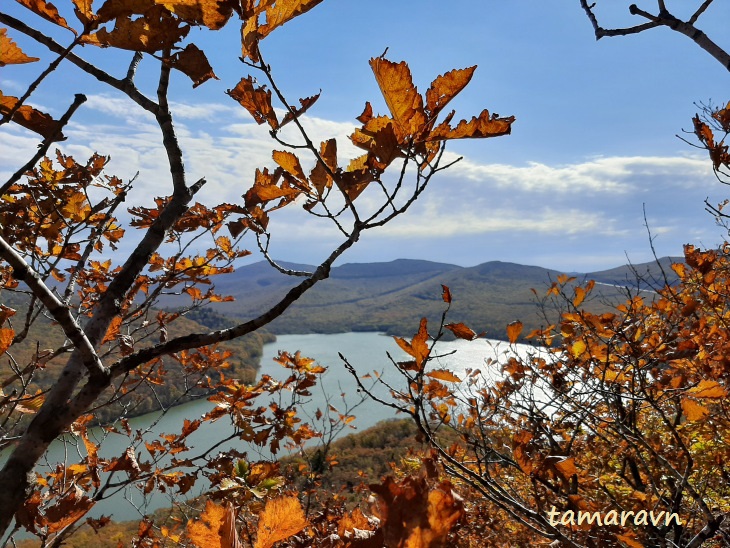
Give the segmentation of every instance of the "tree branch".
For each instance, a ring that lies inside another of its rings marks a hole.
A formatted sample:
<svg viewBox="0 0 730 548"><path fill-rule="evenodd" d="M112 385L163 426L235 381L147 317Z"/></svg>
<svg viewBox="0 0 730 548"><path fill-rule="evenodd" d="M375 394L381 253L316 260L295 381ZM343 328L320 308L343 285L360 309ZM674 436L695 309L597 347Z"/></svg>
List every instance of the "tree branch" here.
<svg viewBox="0 0 730 548"><path fill-rule="evenodd" d="M69 308L61 302L41 280L39 276L13 248L6 242L4 238L0 237L0 255L14 270L14 276L17 280L25 282L62 328L65 334L72 342L79 351L84 365L92 378L108 375L108 371L101 362L86 335L71 314ZM59 383L64 380L60 378Z"/></svg>

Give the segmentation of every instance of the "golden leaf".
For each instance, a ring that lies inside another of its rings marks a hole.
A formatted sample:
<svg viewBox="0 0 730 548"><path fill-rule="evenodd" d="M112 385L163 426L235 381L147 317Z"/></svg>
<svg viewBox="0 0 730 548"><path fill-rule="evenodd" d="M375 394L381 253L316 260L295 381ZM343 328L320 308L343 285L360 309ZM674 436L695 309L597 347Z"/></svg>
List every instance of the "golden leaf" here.
<svg viewBox="0 0 730 548"><path fill-rule="evenodd" d="M7 29L0 28L0 67L1 67L11 64L21 64L33 62L39 60L39 58L27 56L16 44L14 41L7 36Z"/></svg>
<svg viewBox="0 0 730 548"><path fill-rule="evenodd" d="M284 496L267 501L266 506L259 516L259 520L255 548L271 548L275 543L286 539L302 530L307 525L307 521L298 498L293 496Z"/></svg>
<svg viewBox="0 0 730 548"><path fill-rule="evenodd" d="M290 152L286 151L273 151L272 156L275 162L287 172L289 173L302 182L306 177L297 156Z"/></svg>
<svg viewBox="0 0 730 548"><path fill-rule="evenodd" d="M219 532L226 518L226 509L210 500L207 500L205 509L198 519L188 521L186 530L188 538L197 546L201 548L226 548L221 541L221 536Z"/></svg>
<svg viewBox="0 0 730 548"><path fill-rule="evenodd" d="M584 341L580 340L575 341L571 347L571 352L574 358L578 358L586 351L587 347Z"/></svg>
<svg viewBox="0 0 730 548"><path fill-rule="evenodd" d="M705 379L700 381L697 386L691 388L687 391L697 398L720 399L727 397L727 391L721 384L716 381L708 380Z"/></svg>
<svg viewBox="0 0 730 548"><path fill-rule="evenodd" d="M426 373L426 376L435 379L448 382L458 383L462 380L451 372L445 369L440 369L438 370L434 370Z"/></svg>
<svg viewBox="0 0 730 548"><path fill-rule="evenodd" d="M423 104L423 100L413 83L410 69L405 62L395 63L381 57L371 59L370 64L387 105L393 117L397 136L402 143L407 137L415 134L425 125L426 121Z"/></svg>

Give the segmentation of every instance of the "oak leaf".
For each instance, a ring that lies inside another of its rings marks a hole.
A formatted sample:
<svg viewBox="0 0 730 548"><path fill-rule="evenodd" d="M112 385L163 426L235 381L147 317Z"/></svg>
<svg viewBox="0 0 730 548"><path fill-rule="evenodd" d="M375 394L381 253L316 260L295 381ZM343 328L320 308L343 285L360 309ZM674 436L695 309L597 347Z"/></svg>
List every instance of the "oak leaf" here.
<svg viewBox="0 0 730 548"><path fill-rule="evenodd" d="M461 92L471 79L477 66L473 66L463 69L455 69L437 77L432 83L426 93L426 109L429 111L432 124L436 117L439 113L457 94Z"/></svg>
<svg viewBox="0 0 730 548"><path fill-rule="evenodd" d="M478 335L469 327L462 323L451 323L444 325L445 328L450 330L456 337L467 340L474 340Z"/></svg>
<svg viewBox="0 0 730 548"><path fill-rule="evenodd" d="M461 382L461 379L451 372L445 369L440 369L427 372L426 375L431 378L443 381L457 383Z"/></svg>
<svg viewBox="0 0 730 548"><path fill-rule="evenodd" d="M260 125L267 122L273 130L279 129L279 123L271 103L271 91L262 86L258 87L254 86L254 79L250 76L242 78L235 88L227 90L226 93L241 104L253 117L256 122Z"/></svg>
<svg viewBox="0 0 730 548"><path fill-rule="evenodd" d="M424 111L423 100L413 83L410 69L405 62L396 63L380 57L370 59L370 64L382 94L393 117L397 137L402 142L409 136L417 133L427 123Z"/></svg>
<svg viewBox="0 0 730 548"><path fill-rule="evenodd" d="M232 16L234 7L238 7L238 2L231 0L156 0L157 3L163 5L170 11L186 22L191 24L198 25L202 24L212 30L218 30L224 26Z"/></svg>
<svg viewBox="0 0 730 548"><path fill-rule="evenodd" d="M27 105L22 105L13 115L12 120L22 126L41 135L46 139L52 139L55 141L60 141L65 140L65 136L59 131L59 123L50 116ZM4 115L10 112L18 104L18 99L15 97L4 95L0 91L0 115Z"/></svg>
<svg viewBox="0 0 730 548"><path fill-rule="evenodd" d="M56 7L51 3L44 0L15 0L19 3L37 14L47 20L74 32L67 22L59 13Z"/></svg>
<svg viewBox="0 0 730 548"><path fill-rule="evenodd" d="M12 64L23 64L38 61L39 58L27 56L7 34L7 29L3 28L0 28L0 67Z"/></svg>
<svg viewBox="0 0 730 548"><path fill-rule="evenodd" d="M182 72L188 76L193 82L193 89L211 78L218 79L213 70L206 56L203 51L193 44L188 44L182 51L178 52L164 60L165 64Z"/></svg>
<svg viewBox="0 0 730 548"><path fill-rule="evenodd" d="M507 117L499 117L496 115L490 115L489 111L486 109L481 112L479 116L474 117L468 122L465 120L461 120L455 129L449 125L449 120L446 120L437 126L428 136L426 140L430 141L469 138L485 138L511 134L511 125L515 119L513 116Z"/></svg>
<svg viewBox="0 0 730 548"><path fill-rule="evenodd" d="M286 539L299 532L307 525L307 521L298 498L293 496L285 496L277 498L270 499L259 516L255 548L270 548L276 543Z"/></svg>

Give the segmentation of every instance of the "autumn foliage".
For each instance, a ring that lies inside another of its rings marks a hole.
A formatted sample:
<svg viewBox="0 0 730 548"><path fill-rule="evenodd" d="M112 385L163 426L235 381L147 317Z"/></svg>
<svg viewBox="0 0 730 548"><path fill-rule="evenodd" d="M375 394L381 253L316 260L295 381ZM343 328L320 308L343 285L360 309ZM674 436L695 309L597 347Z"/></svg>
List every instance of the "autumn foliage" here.
<svg viewBox="0 0 730 548"><path fill-rule="evenodd" d="M139 524L135 545L272 546L283 539L309 546L314 539L338 539L348 545L443 545L464 513L448 482L434 473L388 480L373 487L381 501L367 513L347 510L334 496L314 494L323 470L335 462L333 454L300 471L310 480L307 494L287 486L277 463L252 459L247 452L223 445L234 439L248 447L264 447L275 455L284 447L300 447L313 438L328 440L353 420L351 413L331 407L308 425L298 415L298 406L325 370L310 358L283 351L277 360L290 373L285 381L243 379L232 366L238 338L253 333L277 317L318 281L326 278L333 263L367 231L382 226L407 211L439 170L446 140L508 135L514 118L493 116L487 110L462 121L445 108L468 84L476 67L450 71L436 77L423 95L416 89L408 65L379 56L369 61L388 113L379 115L368 101L349 140L363 152L355 158L342 158L335 138L312 143L304 115L319 100L319 94L290 103L264 59L263 41L274 31L317 6L321 0L196 0L62 1L18 0L14 10L0 11L0 67L41 62L23 51L28 43L43 47L48 64L20 96L0 92L0 124L17 124L40 140L37 152L18 166L0 190L0 351L3 355L0 401L0 446L7 448L0 474L0 530L4 533L31 532L46 545L61 545L83 525L97 530L108 525L109 517L87 518L96 503L132 487L144 497L163 492L180 502L203 483L209 495L193 502L193 514L162 524L148 517ZM217 32L237 19L240 24L240 49L229 54L240 61L242 76L226 93L260 124L268 124L274 144L270 165L256 168L239 202L209 205L195 198L205 193L206 180L187 181L184 150L173 123L171 73L185 74L195 89L218 76L204 48L190 40L194 28ZM130 107L153 115L168 164L169 185L159 185L159 196L127 204L135 183L107 174L114 160L96 153L85 159L66 152L64 128L87 99L81 92L68 97L68 111L56 119L31 104L34 93L54 71L82 72L126 96ZM243 245L254 245L273 267L302 281L256 319L213 331L185 321L185 314L209 303L231 300L210 282L231 271L251 252ZM296 206L337 230L342 239L312 273L288 271L268 256L273 214ZM162 407L206 394L214 408L202 418L184 421L179 431L154 437L134 430L126 419L143 409L139 398L156 399ZM189 436L218 420L230 421L236 434L190 453ZM37 469L50 443L61 436L78 448L78 458ZM118 455L104 455L101 439L90 434L91 424L110 421L109 408L120 414L104 427L105 435L128 439L127 448ZM159 297L170 293L190 298L186 307L173 311L159 308ZM284 142L279 131L288 124L295 126L298 143ZM128 64L120 74L118 55L127 55ZM88 62L83 55L95 47L94 60Z"/></svg>

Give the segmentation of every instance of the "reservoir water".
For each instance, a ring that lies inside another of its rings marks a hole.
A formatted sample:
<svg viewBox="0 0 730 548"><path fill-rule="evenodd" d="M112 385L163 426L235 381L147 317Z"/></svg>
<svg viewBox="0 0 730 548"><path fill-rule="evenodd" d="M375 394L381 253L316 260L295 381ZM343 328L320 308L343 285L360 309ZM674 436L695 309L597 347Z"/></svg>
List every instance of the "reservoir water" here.
<svg viewBox="0 0 730 548"><path fill-rule="evenodd" d="M352 405L359 400L356 383L337 354L342 353L361 375L378 371L390 382L397 382L399 377L387 356L388 352L396 360L403 360L405 355L391 337L375 333L346 333L327 335L280 335L274 343L265 345L260 372L279 379L285 379L289 371L273 361L280 349L292 353L298 350L305 356L313 358L328 369L320 384L312 389L312 394L299 413L313 416L318 408L324 411L330 403L342 413L347 405ZM493 369L496 374L499 367L485 363L488 358L497 359L508 351L508 344L483 339L470 342L461 340L438 343L437 354L451 354L440 359L433 367L445 366L456 372L469 368ZM185 419L195 420L213 408L213 404L204 399L173 407L163 415L157 412L129 420L132 430L148 431L143 438L150 442L162 433L180 433ZM170 505L167 496L159 493L145 501L137 489L128 489L95 505L89 516L111 515L114 520L133 520L160 507ZM190 436L188 445L193 448L189 454L194 455L233 432L233 427L225 416L214 423L208 423ZM382 420L394 417L394 410L368 399L352 412L356 417L352 424L357 430L345 429L343 435L367 428ZM47 465L54 466L58 462L76 463L85 453L81 440L68 436L70 443L54 442L47 456ZM97 438L105 436L99 455L103 458L119 457L131 443L126 435L104 433L101 428L94 428L92 434ZM270 457L255 446L247 447L235 440L228 445L249 452L249 460ZM139 445L135 452L148 456L144 445ZM377 393L383 396L388 392L382 389ZM261 401L260 405L267 405L269 401Z"/></svg>

